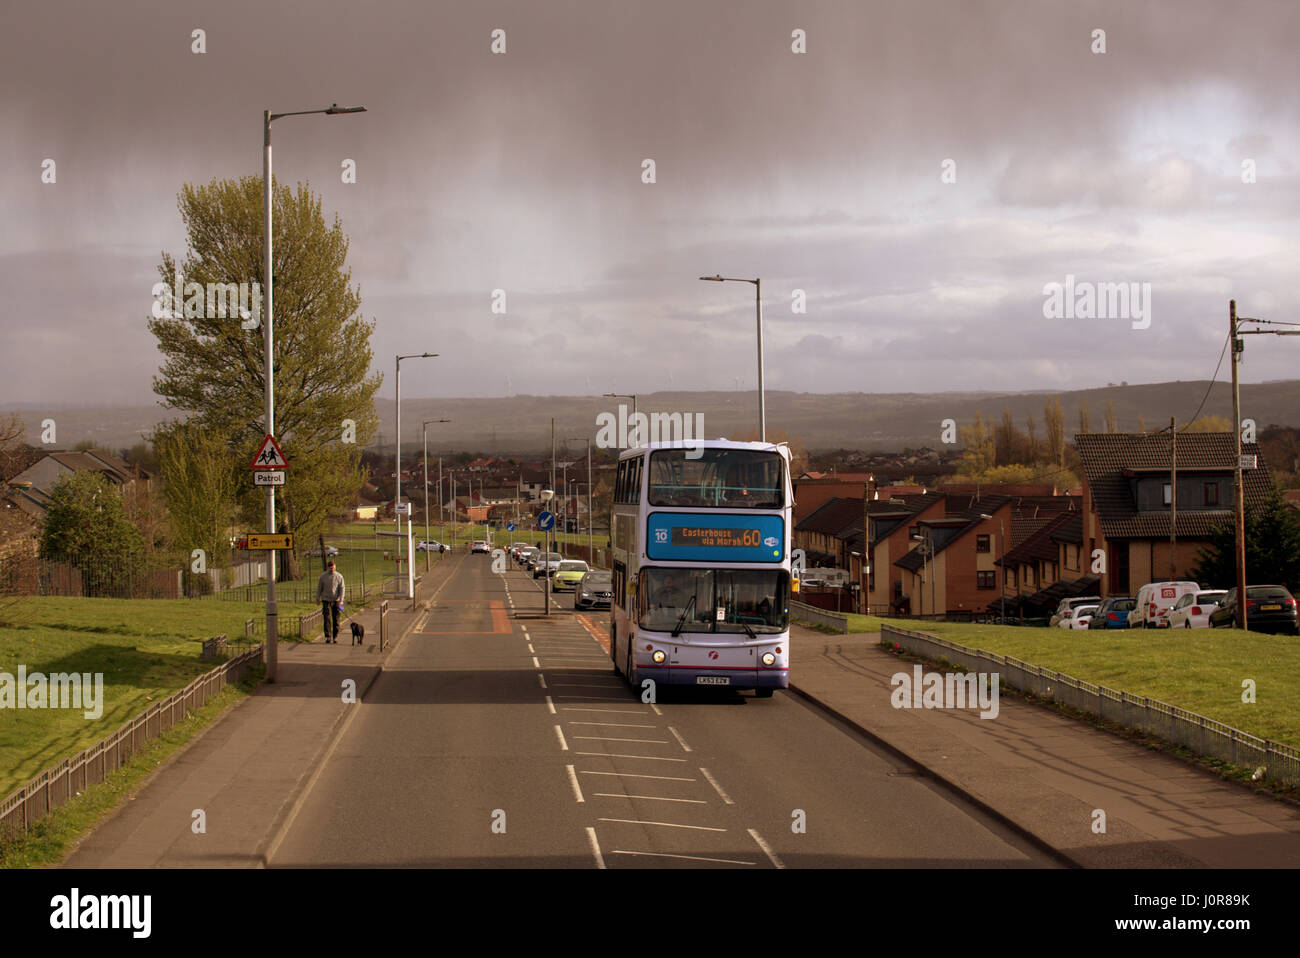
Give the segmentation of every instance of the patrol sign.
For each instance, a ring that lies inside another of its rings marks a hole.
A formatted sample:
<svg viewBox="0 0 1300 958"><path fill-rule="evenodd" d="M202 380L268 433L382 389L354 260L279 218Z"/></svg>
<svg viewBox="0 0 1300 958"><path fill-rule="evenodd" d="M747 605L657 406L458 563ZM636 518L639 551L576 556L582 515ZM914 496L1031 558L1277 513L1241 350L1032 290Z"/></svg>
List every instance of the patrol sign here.
<svg viewBox="0 0 1300 958"><path fill-rule="evenodd" d="M248 537L248 550L288 550L293 548L293 533L260 533L250 533Z"/></svg>

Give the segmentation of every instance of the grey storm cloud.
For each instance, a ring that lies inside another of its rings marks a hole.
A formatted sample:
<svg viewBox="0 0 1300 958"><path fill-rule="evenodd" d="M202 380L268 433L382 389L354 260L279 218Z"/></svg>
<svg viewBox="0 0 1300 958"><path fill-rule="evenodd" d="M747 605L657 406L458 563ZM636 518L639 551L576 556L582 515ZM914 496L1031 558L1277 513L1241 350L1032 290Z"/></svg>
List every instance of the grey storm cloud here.
<svg viewBox="0 0 1300 958"><path fill-rule="evenodd" d="M1254 314L1300 320L1294 277L1300 209L1300 94L1294 81L1300 4L1198 0L1064 4L1013 2L720 2L314 3L73 3L56 1L10 11L3 38L0 269L6 291L0 401L147 401L159 358L145 323L161 251L184 254L176 197L183 184L260 174L261 112L363 103L363 116L286 118L275 125L275 171L285 181L308 181L346 230L364 315L375 320L375 367L388 373L395 352L430 349L443 357L403 378L412 395L486 395L597 390L707 389L754 381L753 286L699 283L702 274L763 278L767 382L789 390L1015 389L1208 376L1214 369L1231 296ZM1150 330L1043 319L1043 287L1066 277L1152 283L1155 314ZM1283 348L1252 362L1253 379L1288 377L1295 365ZM40 182L44 159L57 161L57 184ZM357 184L339 182L344 159L356 161ZM507 292L507 315L490 313L495 289ZM506 53L491 53L490 32L506 30ZM792 31L805 31L808 52L792 53ZM193 30L204 30L206 53L191 53ZM656 183L641 182L645 158L656 162ZM1091 52L1095 29L1105 30L1106 53ZM944 160L955 163L956 182L941 182ZM1241 182L1245 160L1256 165L1256 183ZM1104 354L1104 373L1082 357Z"/></svg>

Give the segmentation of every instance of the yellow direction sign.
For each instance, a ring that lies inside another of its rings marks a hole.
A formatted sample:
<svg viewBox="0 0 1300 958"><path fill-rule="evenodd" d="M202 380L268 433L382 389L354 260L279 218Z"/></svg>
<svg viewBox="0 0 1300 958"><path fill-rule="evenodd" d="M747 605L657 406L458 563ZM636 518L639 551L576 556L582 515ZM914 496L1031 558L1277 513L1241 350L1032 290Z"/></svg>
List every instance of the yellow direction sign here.
<svg viewBox="0 0 1300 958"><path fill-rule="evenodd" d="M293 534L274 534L264 533L260 534L250 533L248 537L248 550L285 550L293 548Z"/></svg>

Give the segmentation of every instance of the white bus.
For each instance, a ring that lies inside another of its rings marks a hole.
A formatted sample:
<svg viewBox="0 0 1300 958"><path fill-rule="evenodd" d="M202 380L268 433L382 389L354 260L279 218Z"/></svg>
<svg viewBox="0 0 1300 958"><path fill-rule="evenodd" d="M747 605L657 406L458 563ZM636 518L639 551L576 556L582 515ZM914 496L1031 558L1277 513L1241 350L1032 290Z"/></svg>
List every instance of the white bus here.
<svg viewBox="0 0 1300 958"><path fill-rule="evenodd" d="M790 593L792 502L788 448L778 444L713 440L688 449L680 443L654 443L621 453L615 486L611 530L613 594L610 631L613 665L637 690L646 678L662 683L753 689L762 698L789 683L788 605Z"/></svg>

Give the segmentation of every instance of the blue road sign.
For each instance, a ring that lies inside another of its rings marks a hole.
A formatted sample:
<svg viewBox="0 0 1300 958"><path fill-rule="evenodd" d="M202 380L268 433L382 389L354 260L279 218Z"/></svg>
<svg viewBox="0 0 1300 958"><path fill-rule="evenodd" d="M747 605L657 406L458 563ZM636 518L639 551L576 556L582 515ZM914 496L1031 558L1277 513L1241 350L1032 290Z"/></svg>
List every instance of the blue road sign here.
<svg viewBox="0 0 1300 958"><path fill-rule="evenodd" d="M555 519L555 515L548 511L543 511L538 515L537 524L538 528L543 531L547 531L553 527Z"/></svg>
<svg viewBox="0 0 1300 958"><path fill-rule="evenodd" d="M508 523L506 527L507 531L513 532L515 529L515 525L512 523Z"/></svg>

